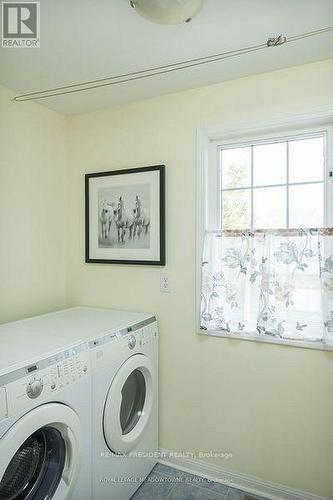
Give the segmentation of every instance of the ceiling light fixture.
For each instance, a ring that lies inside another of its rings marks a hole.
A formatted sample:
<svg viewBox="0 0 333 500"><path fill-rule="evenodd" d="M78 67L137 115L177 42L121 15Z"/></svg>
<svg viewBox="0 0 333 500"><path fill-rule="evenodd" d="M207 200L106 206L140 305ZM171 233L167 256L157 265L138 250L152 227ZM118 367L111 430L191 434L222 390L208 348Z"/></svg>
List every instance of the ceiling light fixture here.
<svg viewBox="0 0 333 500"><path fill-rule="evenodd" d="M161 24L177 24L185 22L187 23L191 21L194 16L201 10L204 0L130 0L131 7L136 10L137 13L143 17L153 22Z"/></svg>

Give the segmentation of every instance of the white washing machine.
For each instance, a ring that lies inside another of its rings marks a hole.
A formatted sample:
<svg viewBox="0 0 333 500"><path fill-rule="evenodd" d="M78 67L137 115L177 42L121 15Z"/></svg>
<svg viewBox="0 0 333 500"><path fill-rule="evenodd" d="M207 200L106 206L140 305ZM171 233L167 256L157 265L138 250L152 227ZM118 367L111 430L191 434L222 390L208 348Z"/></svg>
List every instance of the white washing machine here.
<svg viewBox="0 0 333 500"><path fill-rule="evenodd" d="M92 487L94 500L128 500L148 475L158 460L158 331L156 319L151 317L131 326L95 339L89 343L91 351L93 390L93 469Z"/></svg>
<svg viewBox="0 0 333 500"><path fill-rule="evenodd" d="M15 370L7 365L20 340L14 337L10 341L7 335L9 331L4 324L0 329L0 342L2 347L0 355L0 500L91 500L91 383L90 356L87 343L70 348L63 352L54 352L41 358L32 358L33 347L28 351L19 350L22 359L30 358L28 364L23 363L17 358ZM34 346L34 338L30 341ZM9 344L13 344L12 351Z"/></svg>

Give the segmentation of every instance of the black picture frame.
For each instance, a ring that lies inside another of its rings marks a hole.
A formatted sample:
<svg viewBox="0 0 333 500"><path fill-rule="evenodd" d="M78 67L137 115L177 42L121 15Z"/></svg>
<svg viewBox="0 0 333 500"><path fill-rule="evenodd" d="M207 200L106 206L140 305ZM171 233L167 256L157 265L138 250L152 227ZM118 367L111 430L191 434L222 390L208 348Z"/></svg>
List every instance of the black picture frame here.
<svg viewBox="0 0 333 500"><path fill-rule="evenodd" d="M116 170L91 173L85 174L85 263L106 264L135 265L165 266L166 262L166 246L165 223L165 165L156 165L152 166L149 166ZM108 259L94 258L90 256L90 180L94 178L143 173L157 171L159 172L159 260L127 259Z"/></svg>

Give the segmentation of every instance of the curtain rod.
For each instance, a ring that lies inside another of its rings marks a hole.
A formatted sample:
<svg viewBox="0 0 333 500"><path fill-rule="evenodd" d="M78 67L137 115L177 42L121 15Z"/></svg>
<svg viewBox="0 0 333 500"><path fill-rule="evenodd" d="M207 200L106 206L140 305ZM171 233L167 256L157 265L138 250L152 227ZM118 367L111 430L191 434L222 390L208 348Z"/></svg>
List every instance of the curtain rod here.
<svg viewBox="0 0 333 500"><path fill-rule="evenodd" d="M278 46L293 42L310 37L319 35L333 31L333 26L322 28L288 37L280 35L276 37L271 37L264 43L259 44L221 53L211 55L151 68L99 79L43 90L23 94L14 97L14 101L20 102L32 100L43 99L91 90L108 86L139 80L190 68L223 60L229 58L247 54L253 52Z"/></svg>
<svg viewBox="0 0 333 500"><path fill-rule="evenodd" d="M258 235L267 233L285 236L298 236L304 234L317 234L325 236L333 235L333 227L323 227L321 228L293 228L259 229L237 229L215 230L206 230L205 233L215 235L218 237L224 236L229 237L233 236L238 237L244 235Z"/></svg>

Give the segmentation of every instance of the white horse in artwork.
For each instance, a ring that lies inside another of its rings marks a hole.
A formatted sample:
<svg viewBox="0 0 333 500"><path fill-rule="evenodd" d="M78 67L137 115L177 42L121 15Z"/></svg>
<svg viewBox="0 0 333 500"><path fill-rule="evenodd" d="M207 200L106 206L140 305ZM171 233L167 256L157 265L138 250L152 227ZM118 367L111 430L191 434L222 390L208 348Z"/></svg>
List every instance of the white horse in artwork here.
<svg viewBox="0 0 333 500"><path fill-rule="evenodd" d="M125 243L125 238L126 230L129 229L129 238L132 239L132 234L134 222L134 218L130 211L125 209L123 200L122 196L120 196L117 204L113 211L113 214L117 229L118 235L118 243Z"/></svg>
<svg viewBox="0 0 333 500"><path fill-rule="evenodd" d="M102 200L99 216L101 231L102 239L107 239L109 235L111 227L112 222L114 219L114 213L113 208L115 204L106 200Z"/></svg>
<svg viewBox="0 0 333 500"><path fill-rule="evenodd" d="M136 195L133 211L134 219L134 225L132 234L134 239L136 233L139 238L143 232L146 236L150 226L150 220L149 211L145 208L142 207L142 203L138 195Z"/></svg>

